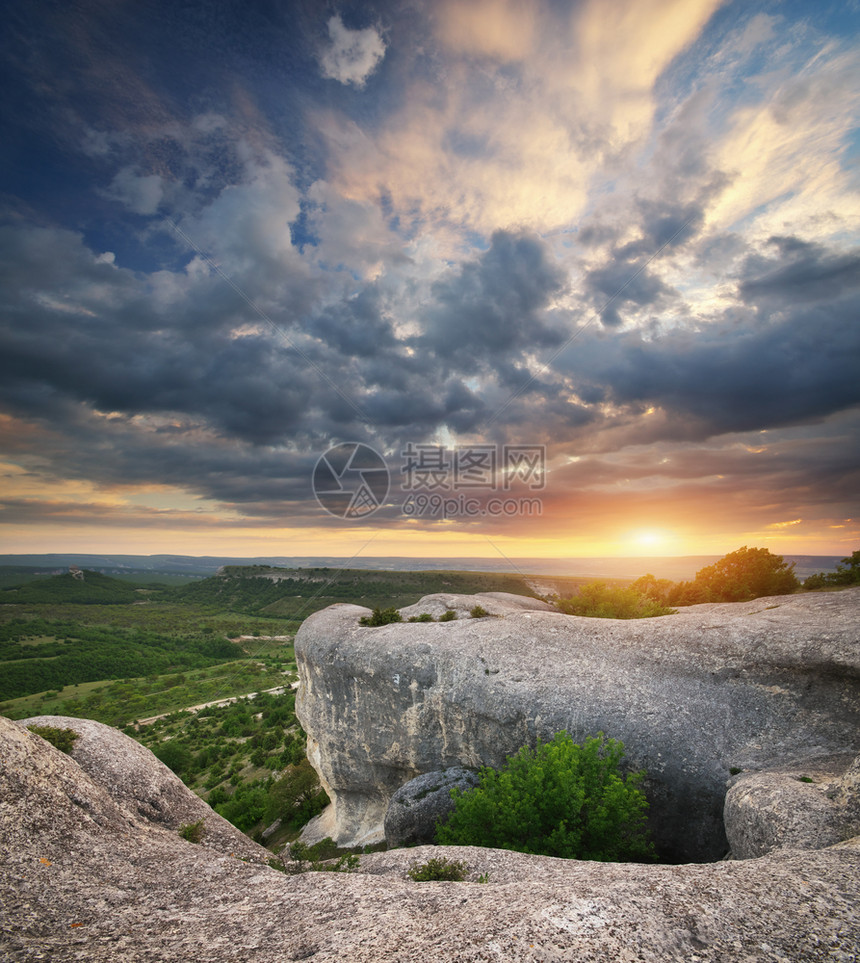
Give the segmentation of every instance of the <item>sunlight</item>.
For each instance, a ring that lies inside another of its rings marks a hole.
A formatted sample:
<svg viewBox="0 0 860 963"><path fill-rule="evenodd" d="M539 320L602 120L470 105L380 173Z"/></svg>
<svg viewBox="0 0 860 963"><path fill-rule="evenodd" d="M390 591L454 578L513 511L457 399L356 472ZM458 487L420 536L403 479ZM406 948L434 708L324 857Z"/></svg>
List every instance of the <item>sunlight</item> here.
<svg viewBox="0 0 860 963"><path fill-rule="evenodd" d="M640 530L632 534L632 542L640 548L656 548L662 545L666 540L665 534L657 530L650 529L648 530Z"/></svg>

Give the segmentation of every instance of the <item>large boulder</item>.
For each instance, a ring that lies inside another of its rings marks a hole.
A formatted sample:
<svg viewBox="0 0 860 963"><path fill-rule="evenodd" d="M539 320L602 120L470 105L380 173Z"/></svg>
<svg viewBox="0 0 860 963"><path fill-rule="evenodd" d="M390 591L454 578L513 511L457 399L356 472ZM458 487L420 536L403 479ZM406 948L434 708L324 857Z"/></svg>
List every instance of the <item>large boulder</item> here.
<svg viewBox="0 0 860 963"><path fill-rule="evenodd" d="M420 774L451 767L498 766L522 746L566 728L577 740L601 731L624 742L630 767L647 770L653 831L663 859L681 861L720 859L729 851L722 818L727 782L733 774L860 750L860 588L834 593L811 593L736 603L696 605L666 617L627 621L584 618L535 609L534 600L480 596L447 596L439 602L461 614L456 621L364 627L358 623L366 608L336 604L305 620L295 640L300 683L297 712L308 737L308 755L333 803L323 818L327 833L344 845L380 841L389 800L399 787ZM466 617L477 604L495 615L486 619ZM428 598L404 612L418 615L437 601Z"/></svg>
<svg viewBox="0 0 860 963"><path fill-rule="evenodd" d="M727 793L724 812L725 825L733 859L755 858L778 849L822 849L860 834L860 758L838 756L811 760L804 766L780 766L763 772L745 774L736 778Z"/></svg>
<svg viewBox="0 0 860 963"><path fill-rule="evenodd" d="M777 851L762 858L700 866L646 866L569 861L487 849L423 847L362 856L357 874L309 873L296 877L182 840L176 832L119 803L75 761L23 727L0 717L0 960L123 963L279 963L309 959L317 963L393 963L429 959L443 963L476 963L490 959L510 961L616 960L622 963L723 963L727 960L851 960L860 950L860 839L822 851ZM461 859L469 866L464 883L415 883L406 875L410 865L434 856Z"/></svg>
<svg viewBox="0 0 860 963"><path fill-rule="evenodd" d="M386 843L389 848L434 842L437 823L449 816L453 811L455 804L451 796L451 789L465 791L478 785L479 775L473 771L457 767L444 771L427 773L417 777L398 789L392 797L385 815L384 830Z"/></svg>

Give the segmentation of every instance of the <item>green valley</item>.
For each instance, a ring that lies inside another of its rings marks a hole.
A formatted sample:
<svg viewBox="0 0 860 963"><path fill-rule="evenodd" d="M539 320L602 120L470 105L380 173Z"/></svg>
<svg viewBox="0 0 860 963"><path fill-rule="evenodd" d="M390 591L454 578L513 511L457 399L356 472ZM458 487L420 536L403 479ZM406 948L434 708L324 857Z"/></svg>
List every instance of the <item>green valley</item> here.
<svg viewBox="0 0 860 963"><path fill-rule="evenodd" d="M501 591L533 595L524 578L499 573L370 571L327 568L286 569L269 566L229 566L209 578L181 578L149 573L139 580L74 569L61 575L32 569L0 582L0 714L16 719L45 714L89 718L120 728L152 749L189 786L238 827L259 839L265 827L277 819L281 828L265 841L275 849L294 837L304 823L327 803L304 753L305 739L294 713L297 673L292 639L304 618L335 602L353 602L372 608L410 605L426 594Z"/></svg>

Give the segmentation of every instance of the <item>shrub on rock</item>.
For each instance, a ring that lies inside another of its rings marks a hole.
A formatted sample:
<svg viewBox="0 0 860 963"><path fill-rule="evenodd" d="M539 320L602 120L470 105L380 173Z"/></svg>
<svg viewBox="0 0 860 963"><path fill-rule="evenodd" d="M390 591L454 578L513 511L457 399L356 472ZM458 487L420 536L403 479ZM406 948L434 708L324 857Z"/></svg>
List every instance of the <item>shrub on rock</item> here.
<svg viewBox="0 0 860 963"><path fill-rule="evenodd" d="M556 607L565 614L597 618L631 619L638 618L646 618L674 614L676 610L640 591L636 587L614 586L599 580L583 585L576 596L559 600Z"/></svg>
<svg viewBox="0 0 860 963"><path fill-rule="evenodd" d="M629 861L653 859L654 852L646 824L647 800L639 787L645 774L641 772L622 775L619 767L625 751L622 742L604 737L603 732L579 745L563 730L547 743L538 742L537 748L524 747L500 769L482 768L479 786L467 791L452 790L456 808L446 823L438 825L437 842L442 845L472 845L567 858L606 861Z"/></svg>

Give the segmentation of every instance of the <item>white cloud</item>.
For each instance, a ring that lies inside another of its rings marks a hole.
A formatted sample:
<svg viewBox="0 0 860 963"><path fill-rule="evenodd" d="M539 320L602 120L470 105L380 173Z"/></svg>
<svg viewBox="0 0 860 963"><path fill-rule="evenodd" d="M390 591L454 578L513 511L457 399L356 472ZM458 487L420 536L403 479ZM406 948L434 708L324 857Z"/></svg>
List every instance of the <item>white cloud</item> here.
<svg viewBox="0 0 860 963"><path fill-rule="evenodd" d="M158 209L164 196L164 184L162 178L157 174L142 175L130 167L126 167L119 171L115 177L110 187L106 192L107 196L122 203L135 213L143 215L153 215Z"/></svg>
<svg viewBox="0 0 860 963"><path fill-rule="evenodd" d="M482 0L472 6L448 2L434 6L435 37L443 46L402 77L402 106L365 130L356 119L332 111L316 114L316 124L329 149L327 181L351 200L375 200L383 184L395 212L404 219L432 223L437 230L453 223L489 235L494 229L528 227L544 231L565 229L587 210L592 180L603 178L650 134L657 103L655 82L676 56L697 40L720 0L651 0L607 5L595 0L576 5L575 15L548 4L530 6L514 0Z"/></svg>
<svg viewBox="0 0 860 963"><path fill-rule="evenodd" d="M328 20L328 29L331 45L321 54L320 61L323 76L337 80L344 84L352 84L362 88L385 54L385 43L375 28L352 30L345 26L340 16L336 15Z"/></svg>

